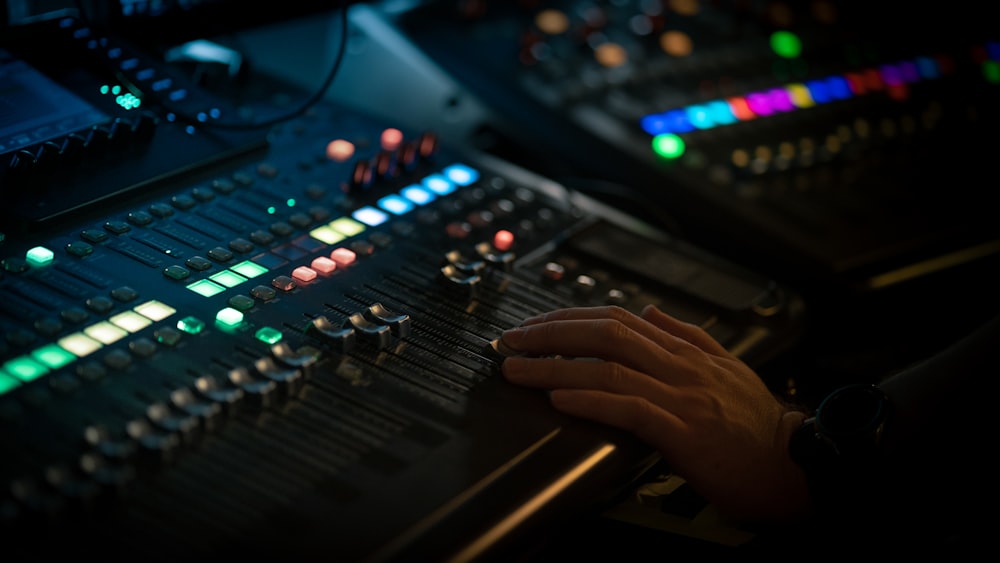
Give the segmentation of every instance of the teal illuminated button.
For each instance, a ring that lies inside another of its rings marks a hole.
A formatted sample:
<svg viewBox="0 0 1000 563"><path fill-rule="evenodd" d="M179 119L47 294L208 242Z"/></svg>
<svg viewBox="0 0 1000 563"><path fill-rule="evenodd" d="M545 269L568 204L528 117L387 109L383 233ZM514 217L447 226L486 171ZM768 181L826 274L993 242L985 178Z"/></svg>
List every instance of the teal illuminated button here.
<svg viewBox="0 0 1000 563"><path fill-rule="evenodd" d="M341 217L329 223L328 226L338 232L346 236L353 236L361 233L366 229L365 225L348 217Z"/></svg>
<svg viewBox="0 0 1000 563"><path fill-rule="evenodd" d="M151 300L134 308L133 310L146 317L154 321L159 321L175 313L176 310L167 305L155 300Z"/></svg>
<svg viewBox="0 0 1000 563"><path fill-rule="evenodd" d="M269 344L275 344L282 340L283 336L279 330L269 327L262 327L255 333L255 337L262 342Z"/></svg>
<svg viewBox="0 0 1000 563"><path fill-rule="evenodd" d="M177 328L186 333L194 335L199 333L205 328L205 323L199 319L192 316L188 316L177 321Z"/></svg>
<svg viewBox="0 0 1000 563"><path fill-rule="evenodd" d="M233 287L248 280L248 279L241 275L231 271L225 270L210 276L210 279L215 282L228 288Z"/></svg>
<svg viewBox="0 0 1000 563"><path fill-rule="evenodd" d="M216 316L216 322L225 327L234 328L240 325L244 319L243 313L231 307L226 307L218 312Z"/></svg>
<svg viewBox="0 0 1000 563"><path fill-rule="evenodd" d="M55 370L76 360L76 356L64 349L54 344L48 344L31 352L31 356L40 363L51 369Z"/></svg>
<svg viewBox="0 0 1000 563"><path fill-rule="evenodd" d="M263 274L268 272L267 268L254 262L248 260L232 266L230 269L249 279Z"/></svg>
<svg viewBox="0 0 1000 563"><path fill-rule="evenodd" d="M190 290L204 297L211 297L225 291L226 288L208 279L203 279L185 286Z"/></svg>
<svg viewBox="0 0 1000 563"><path fill-rule="evenodd" d="M11 390L15 388L20 384L19 380L10 375L8 375L4 372L0 372L0 396Z"/></svg>
<svg viewBox="0 0 1000 563"><path fill-rule="evenodd" d="M54 259L54 252L47 248L40 246L27 250L26 257L28 263L36 267L45 266L51 264Z"/></svg>
<svg viewBox="0 0 1000 563"><path fill-rule="evenodd" d="M25 356L11 359L3 365L4 370L23 382L29 382L36 379L50 370L33 359Z"/></svg>

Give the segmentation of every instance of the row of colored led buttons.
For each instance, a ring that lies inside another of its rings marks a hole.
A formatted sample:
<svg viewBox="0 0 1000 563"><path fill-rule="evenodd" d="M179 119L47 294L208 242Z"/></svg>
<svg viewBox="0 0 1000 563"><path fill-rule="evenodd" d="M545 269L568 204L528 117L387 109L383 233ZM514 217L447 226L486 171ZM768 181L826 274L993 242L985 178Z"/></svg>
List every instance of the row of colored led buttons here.
<svg viewBox="0 0 1000 563"><path fill-rule="evenodd" d="M796 83L722 100L715 100L647 115L640 119L640 125L644 131L653 136L653 150L664 158L675 158L684 153L684 144L679 135L807 108L885 90L896 99L906 99L908 84L937 79L952 72L955 62L946 56L935 57L920 57L861 71L832 76L800 83ZM992 82L1000 82L1000 43L989 43L977 57L985 77Z"/></svg>
<svg viewBox="0 0 1000 563"><path fill-rule="evenodd" d="M0 371L0 395L23 382L28 382L91 353L174 313L173 309L154 300L127 312L119 314L29 353L6 362ZM429 175L416 184L405 187L399 193L385 196L377 202L378 207L368 206L360 208L352 214L352 218L342 217L310 232L313 237L330 245L360 233L370 226L377 226L388 220L391 215L402 215L441 196L449 194L478 180L479 172L463 164L454 164L443 169L441 173ZM248 260L207 278L187 285L188 289L206 297L212 296L267 272L266 267ZM292 277L300 281L312 281L320 273L327 274L354 261L356 255L347 248L336 248L329 255L315 258L309 266L298 266L292 273ZM54 253L45 247L34 247L25 254L28 263L36 267L46 266L54 260ZM227 306L216 314L216 323L229 328L239 326L243 320L243 312ZM177 321L178 328L190 334L203 330L204 323L192 316ZM281 332L265 327L254 335L268 344L281 341Z"/></svg>

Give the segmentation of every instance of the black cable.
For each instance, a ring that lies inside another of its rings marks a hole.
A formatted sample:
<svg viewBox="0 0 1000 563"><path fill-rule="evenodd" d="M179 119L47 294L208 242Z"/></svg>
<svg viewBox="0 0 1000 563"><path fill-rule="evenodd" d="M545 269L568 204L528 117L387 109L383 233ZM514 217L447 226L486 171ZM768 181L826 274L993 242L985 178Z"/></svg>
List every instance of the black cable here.
<svg viewBox="0 0 1000 563"><path fill-rule="evenodd" d="M337 53L332 66L319 88L311 95L296 109L288 113L258 122L228 122L201 120L194 116L175 111L165 106L167 110L182 120L203 126L225 129L235 129L244 130L268 127L301 116L324 97L342 65L347 48L348 27L348 0L340 0L338 10L341 20L340 39Z"/></svg>

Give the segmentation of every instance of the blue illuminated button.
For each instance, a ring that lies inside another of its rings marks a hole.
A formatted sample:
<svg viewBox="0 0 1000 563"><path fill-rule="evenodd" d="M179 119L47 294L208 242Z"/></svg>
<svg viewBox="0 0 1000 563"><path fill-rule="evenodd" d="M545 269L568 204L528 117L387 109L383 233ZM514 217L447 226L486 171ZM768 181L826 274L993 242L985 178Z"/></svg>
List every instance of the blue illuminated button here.
<svg viewBox="0 0 1000 563"><path fill-rule="evenodd" d="M433 174L422 179L421 183L427 188L438 195L447 195L457 190L456 185L440 174Z"/></svg>
<svg viewBox="0 0 1000 563"><path fill-rule="evenodd" d="M370 226L376 226L381 224L388 220L389 216L384 212L376 208L369 206L365 206L353 212L352 217L358 221Z"/></svg>
<svg viewBox="0 0 1000 563"><path fill-rule="evenodd" d="M396 215L401 215L410 211L414 208L414 204L403 197L393 194L379 199L377 203L379 207Z"/></svg>
<svg viewBox="0 0 1000 563"><path fill-rule="evenodd" d="M459 186L467 186L477 181L480 175L478 171L468 166L460 164L454 164L447 167L443 170L443 175L450 181Z"/></svg>
<svg viewBox="0 0 1000 563"><path fill-rule="evenodd" d="M402 189L400 193L404 197L417 205L423 205L436 199L436 196L431 192L417 185L412 185Z"/></svg>

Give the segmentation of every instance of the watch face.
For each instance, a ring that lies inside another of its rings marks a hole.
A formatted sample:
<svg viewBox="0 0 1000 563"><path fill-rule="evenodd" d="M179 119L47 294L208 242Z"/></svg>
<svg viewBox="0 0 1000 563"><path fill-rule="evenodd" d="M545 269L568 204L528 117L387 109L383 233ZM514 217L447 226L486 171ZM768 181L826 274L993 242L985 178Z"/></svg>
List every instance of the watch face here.
<svg viewBox="0 0 1000 563"><path fill-rule="evenodd" d="M888 413L889 401L884 392L875 385L857 384L838 389L822 402L816 412L816 428L818 433L835 443L839 449L854 442L873 445L877 440Z"/></svg>

